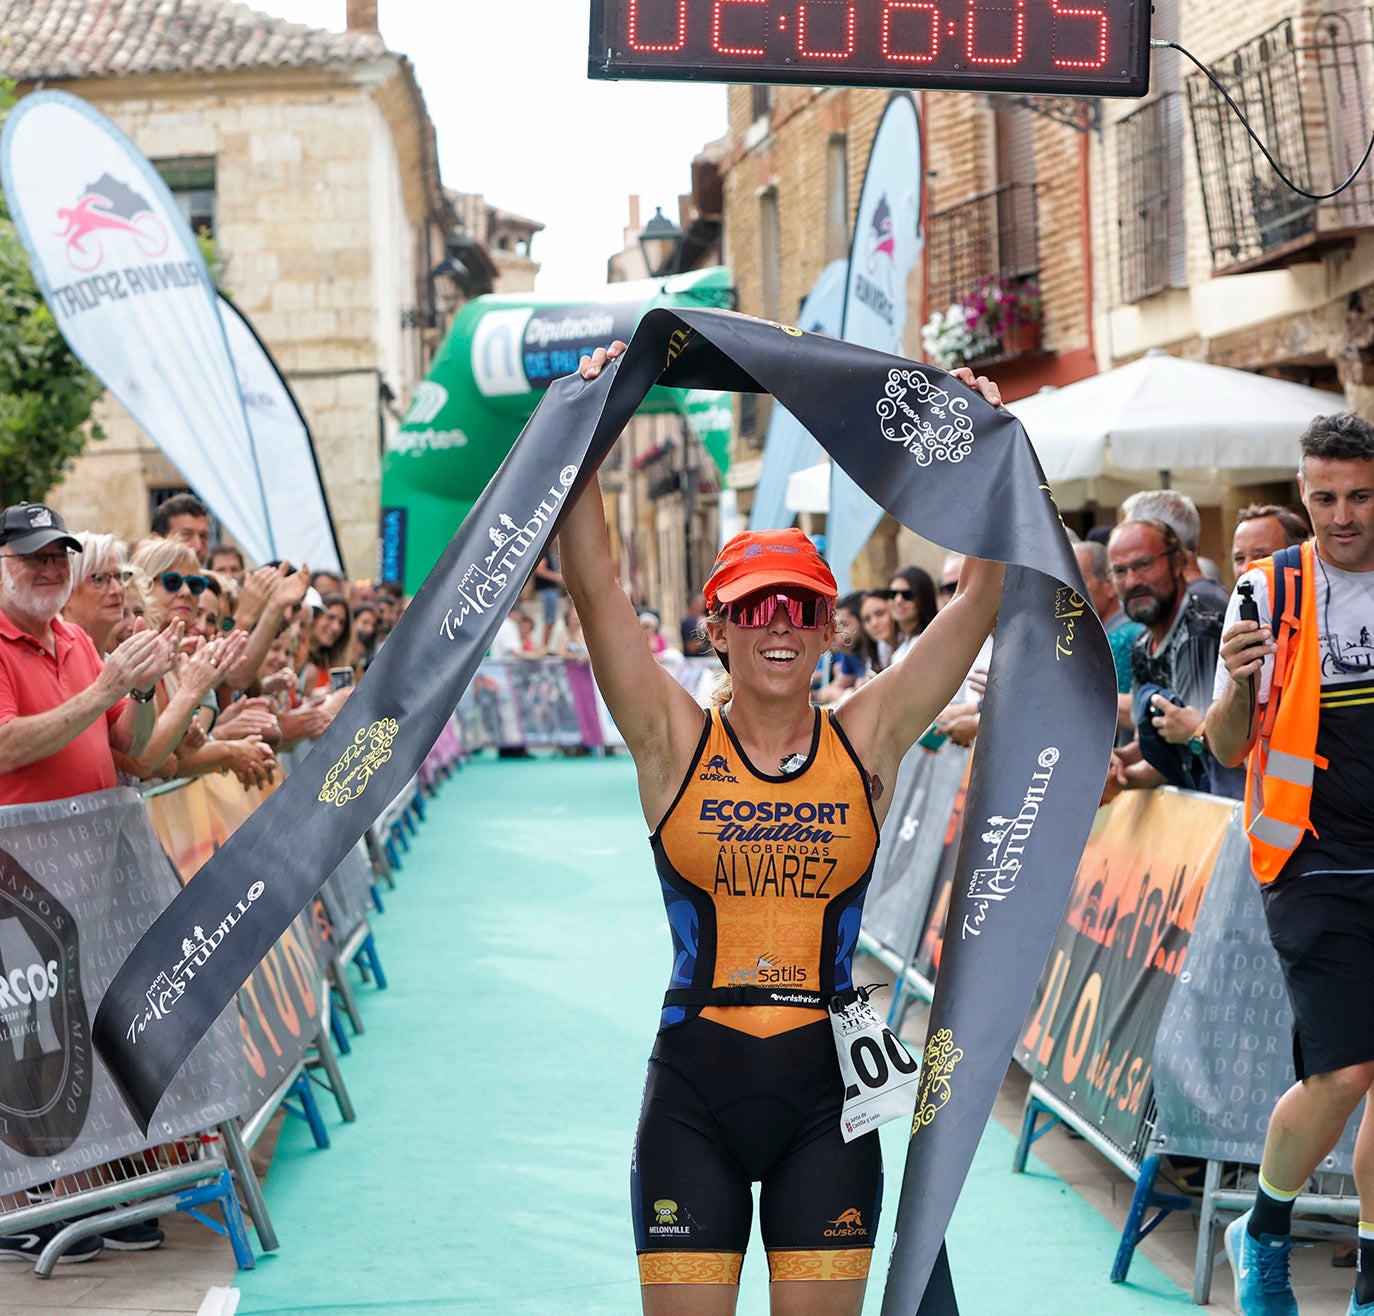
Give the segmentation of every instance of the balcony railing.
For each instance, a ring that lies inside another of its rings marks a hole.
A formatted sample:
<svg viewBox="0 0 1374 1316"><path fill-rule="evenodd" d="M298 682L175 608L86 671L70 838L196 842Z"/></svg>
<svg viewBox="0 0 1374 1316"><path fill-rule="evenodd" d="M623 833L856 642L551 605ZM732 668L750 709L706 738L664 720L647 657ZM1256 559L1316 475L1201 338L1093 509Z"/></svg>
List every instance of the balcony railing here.
<svg viewBox="0 0 1374 1316"><path fill-rule="evenodd" d="M1144 104L1115 124L1118 188L1118 250L1119 290L1122 303L1132 303L1170 287L1172 268L1182 248L1181 188L1175 154L1171 148L1181 137L1181 108L1175 92Z"/></svg>
<svg viewBox="0 0 1374 1316"><path fill-rule="evenodd" d="M1347 177L1358 162L1370 135L1370 101L1374 91L1374 8L1324 14L1297 25L1287 18L1219 60L1212 70L1255 128L1284 172L1308 192L1327 192ZM1316 249L1350 241L1357 233L1374 226L1374 177L1366 168L1343 193L1318 203L1291 190L1276 176L1218 90L1202 73L1188 79L1188 98L1214 268L1224 273L1275 267L1298 255L1310 259Z"/></svg>
<svg viewBox="0 0 1374 1316"><path fill-rule="evenodd" d="M966 304L975 291L995 282L1009 292L1031 285L1039 271L1038 216L1035 184L1028 183L1009 183L932 214L929 225L929 308L934 315L952 306ZM1008 332L1001 334L996 345L972 359L982 364L1011 359L1040 349L1038 309L1033 316L1018 316Z"/></svg>

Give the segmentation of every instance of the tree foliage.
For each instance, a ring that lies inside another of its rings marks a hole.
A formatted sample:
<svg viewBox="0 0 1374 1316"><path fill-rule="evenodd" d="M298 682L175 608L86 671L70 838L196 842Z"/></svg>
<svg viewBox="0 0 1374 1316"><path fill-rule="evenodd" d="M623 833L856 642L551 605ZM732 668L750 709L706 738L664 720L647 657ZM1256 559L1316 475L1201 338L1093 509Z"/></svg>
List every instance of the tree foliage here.
<svg viewBox="0 0 1374 1316"><path fill-rule="evenodd" d="M39 291L26 252L11 219L7 200L0 194L0 506L24 500L41 502L84 448L92 406L104 389L69 349ZM13 84L0 84L0 124L14 103ZM98 426L90 425L89 435L98 439L104 437Z"/></svg>

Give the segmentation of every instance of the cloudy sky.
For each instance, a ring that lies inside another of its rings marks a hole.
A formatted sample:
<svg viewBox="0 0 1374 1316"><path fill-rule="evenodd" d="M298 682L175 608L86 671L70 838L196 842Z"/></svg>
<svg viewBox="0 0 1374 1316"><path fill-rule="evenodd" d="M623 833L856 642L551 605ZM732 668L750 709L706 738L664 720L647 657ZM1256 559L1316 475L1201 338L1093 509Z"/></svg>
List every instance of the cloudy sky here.
<svg viewBox="0 0 1374 1316"><path fill-rule="evenodd" d="M678 195L690 189L690 161L700 148L726 131L726 93L723 85L590 81L586 76L589 0L379 0L380 31L388 47L411 58L436 128L441 171L446 187L485 194L491 204L544 222L547 228L535 238L533 255L543 264L536 290L551 296L576 295L604 285L606 257L621 248L630 194L641 195L644 219L659 205L672 217ZM291 20L337 30L344 28L345 0L250 0L252 6Z"/></svg>

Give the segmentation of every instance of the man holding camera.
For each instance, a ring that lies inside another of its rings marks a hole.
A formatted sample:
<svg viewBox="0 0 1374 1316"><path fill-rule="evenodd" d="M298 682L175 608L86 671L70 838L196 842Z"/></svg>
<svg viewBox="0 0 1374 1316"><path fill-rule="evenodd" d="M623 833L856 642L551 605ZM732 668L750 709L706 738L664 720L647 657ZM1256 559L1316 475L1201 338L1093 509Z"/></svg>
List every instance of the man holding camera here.
<svg viewBox="0 0 1374 1316"><path fill-rule="evenodd" d="M1299 485L1316 537L1257 564L1241 578L1228 606L1213 705L1208 714L1210 744L1224 763L1248 762L1246 817L1254 873L1262 885L1266 917L1294 1011L1294 1059L1298 1081L1279 1099L1268 1126L1255 1205L1225 1231L1242 1316L1290 1316L1298 1310L1289 1279L1290 1223L1294 1199L1339 1140L1351 1114L1366 1101L1353 1156L1360 1211L1357 1281L1346 1316L1374 1316L1374 1117L1368 1097L1374 1087L1374 820L1370 807L1374 778L1369 751L1374 733L1374 426L1352 412L1316 417L1302 437Z"/></svg>
<svg viewBox="0 0 1374 1316"><path fill-rule="evenodd" d="M1222 768L1210 751L1204 712L1211 700L1221 626L1220 617L1204 610L1188 591L1184 568L1187 553L1175 530L1160 520L1125 521L1114 527L1107 546L1110 575L1127 616L1144 627L1131 648L1133 715L1137 738L1114 754L1106 797L1123 788L1150 788L1165 784L1234 796L1241 794L1242 775Z"/></svg>

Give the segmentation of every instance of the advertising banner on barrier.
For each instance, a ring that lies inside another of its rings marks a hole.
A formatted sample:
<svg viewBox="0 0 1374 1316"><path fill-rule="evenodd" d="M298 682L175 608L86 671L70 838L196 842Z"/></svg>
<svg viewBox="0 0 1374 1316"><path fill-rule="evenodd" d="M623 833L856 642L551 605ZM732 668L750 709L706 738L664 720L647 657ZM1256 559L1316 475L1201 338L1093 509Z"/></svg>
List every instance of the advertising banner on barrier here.
<svg viewBox="0 0 1374 1316"><path fill-rule="evenodd" d="M106 986L139 937L180 889L135 792L121 788L75 798L0 810L0 1194L6 1194L149 1147L169 1138L207 1129L248 1109L237 1020L228 1009L180 1072L147 1135L138 1129L94 1053L89 1024Z"/></svg>
<svg viewBox="0 0 1374 1316"><path fill-rule="evenodd" d="M1134 1152L1148 1111L1157 1028L1170 990L1190 955L1191 937L1235 803L1208 795L1162 790L1125 792L1102 811L1079 865L1065 918L1053 947L1015 1056L1030 1074L1119 1148ZM1001 840L991 828L981 839L994 848Z"/></svg>
<svg viewBox="0 0 1374 1316"><path fill-rule="evenodd" d="M1187 965L1172 986L1159 1023L1154 1047L1156 1135L1167 1154L1259 1165L1268 1123L1277 1100L1295 1080L1292 1049L1292 1011L1278 961L1268 935L1260 889L1251 872L1249 846L1238 806L1225 835L1189 944ZM1320 1168L1351 1174L1358 1118L1352 1118L1340 1143Z"/></svg>
<svg viewBox="0 0 1374 1316"><path fill-rule="evenodd" d="M367 920L372 910L370 891L372 876L371 866L364 843L359 841L321 887L320 898L327 925L320 927L320 934L337 952L357 928Z"/></svg>
<svg viewBox="0 0 1374 1316"><path fill-rule="evenodd" d="M945 826L941 850L914 964L917 974L933 984L938 974L958 863L972 763L972 756L964 756L963 770ZM949 749L948 743L940 752L945 754Z"/></svg>
<svg viewBox="0 0 1374 1316"><path fill-rule="evenodd" d="M961 791L969 759L969 752L949 742L934 754L916 745L904 758L896 783L864 909L863 932L906 964L915 952L926 922L941 856L946 847L949 816Z"/></svg>
<svg viewBox="0 0 1374 1316"><path fill-rule="evenodd" d="M247 1063L248 1109L256 1110L284 1080L315 1038L319 1013L320 967L328 958L321 928L302 916L292 923L252 972L238 994L242 1056ZM196 779L147 800L149 818L183 884L192 880L206 861L271 794L275 786L246 789L234 777L217 774ZM203 936L198 927L191 931L191 941Z"/></svg>

